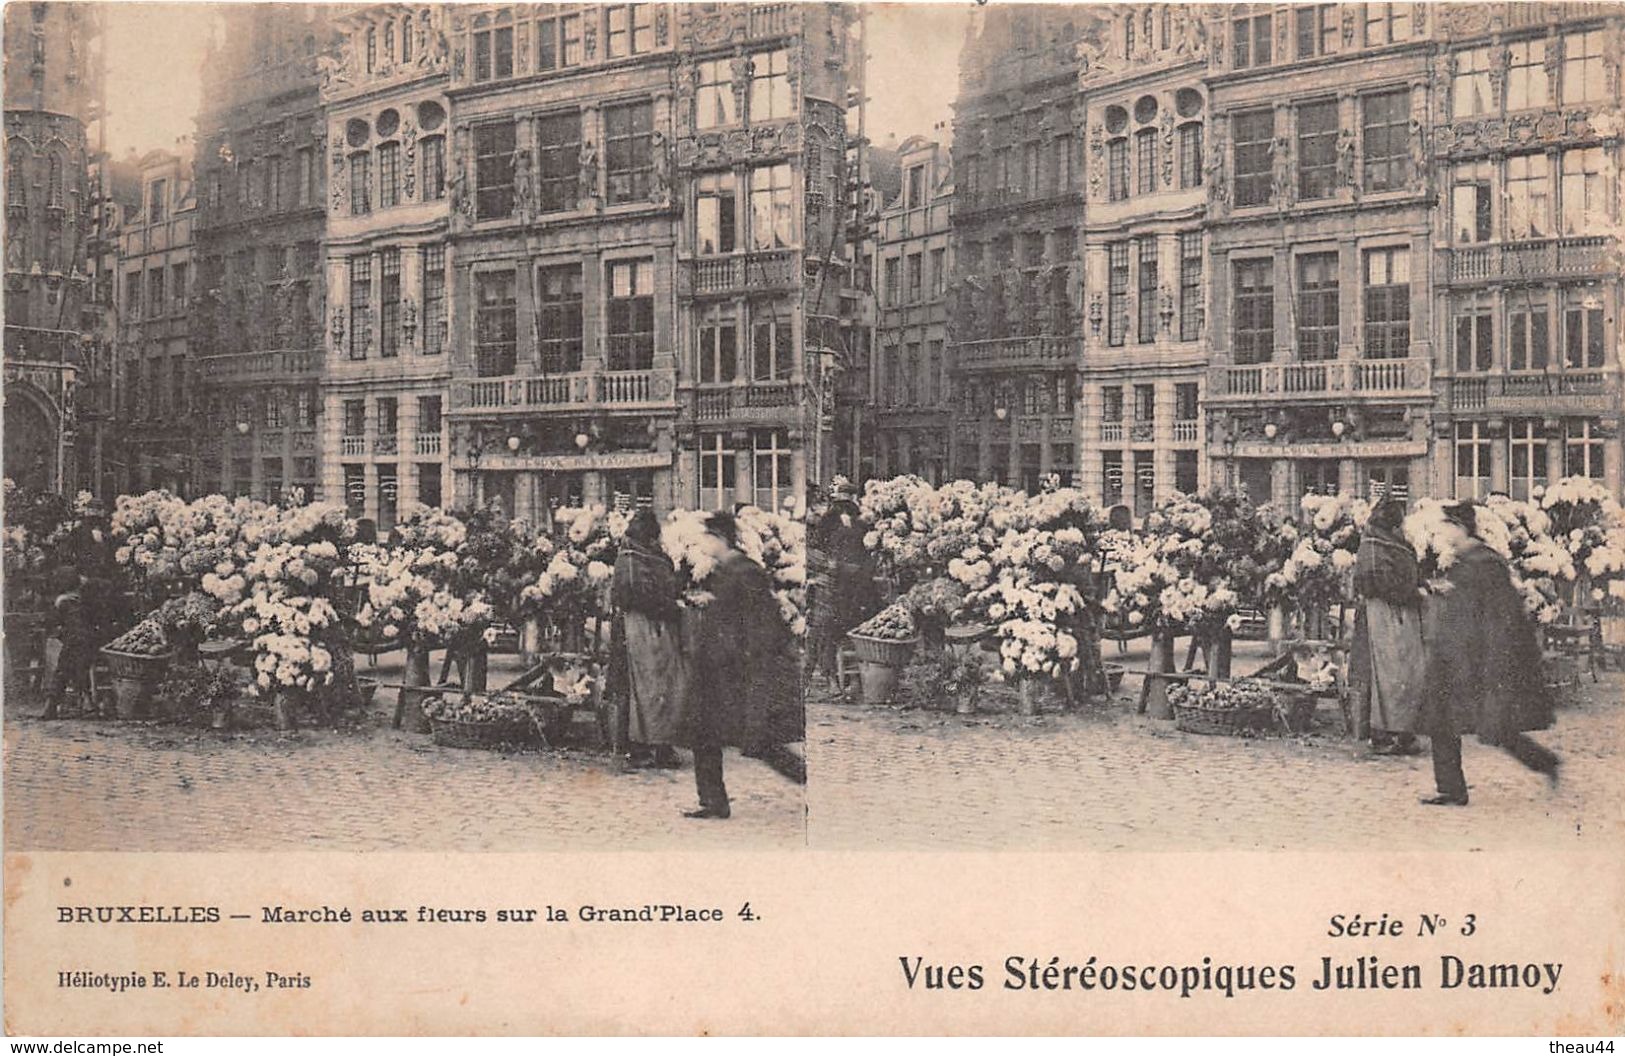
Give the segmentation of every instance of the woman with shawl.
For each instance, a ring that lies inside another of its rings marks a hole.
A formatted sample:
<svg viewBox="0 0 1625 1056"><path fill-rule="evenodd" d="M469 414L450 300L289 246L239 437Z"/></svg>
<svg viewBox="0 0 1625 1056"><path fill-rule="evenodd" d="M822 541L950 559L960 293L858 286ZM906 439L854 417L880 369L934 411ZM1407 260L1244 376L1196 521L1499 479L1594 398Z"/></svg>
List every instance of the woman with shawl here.
<svg viewBox="0 0 1625 1056"><path fill-rule="evenodd" d="M1553 719L1552 704L1542 676L1542 655L1532 623L1512 582L1506 560L1475 538L1476 516L1474 505L1463 503L1445 508L1446 526L1440 547L1457 555L1445 572L1445 587L1430 594L1424 635L1427 656L1423 721L1431 740L1437 793L1421 801L1428 805L1466 806L1469 793L1462 768L1461 737L1475 732L1481 742L1502 748L1529 768L1547 776L1555 785L1560 758L1526 735L1526 731L1549 728Z"/></svg>
<svg viewBox="0 0 1625 1056"><path fill-rule="evenodd" d="M808 547L809 607L808 650L813 670L821 670L830 680L836 677L836 654L846 634L880 609L881 599L874 577L873 560L864 545L859 508L848 499L834 501L816 529Z"/></svg>
<svg viewBox="0 0 1625 1056"><path fill-rule="evenodd" d="M625 698L618 715L618 741L625 746L627 768L675 768L680 765L672 746L679 740L684 716L684 693L687 683L686 660L682 651L677 577L673 563L661 548L659 523L652 510L640 509L633 515L615 561L611 602L617 616L623 645Z"/></svg>
<svg viewBox="0 0 1625 1056"><path fill-rule="evenodd" d="M1352 580L1359 601L1350 660L1349 681L1355 705L1356 736L1370 741L1375 754L1413 754L1421 706L1425 659L1423 651L1419 567L1415 552L1403 535L1404 502L1390 499L1378 505L1364 528Z"/></svg>

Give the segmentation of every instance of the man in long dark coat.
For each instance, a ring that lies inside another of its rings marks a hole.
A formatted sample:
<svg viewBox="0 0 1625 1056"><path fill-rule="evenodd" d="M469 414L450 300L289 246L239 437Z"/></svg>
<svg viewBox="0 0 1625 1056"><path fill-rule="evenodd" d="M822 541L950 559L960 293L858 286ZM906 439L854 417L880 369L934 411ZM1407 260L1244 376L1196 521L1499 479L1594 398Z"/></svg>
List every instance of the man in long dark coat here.
<svg viewBox="0 0 1625 1056"><path fill-rule="evenodd" d="M704 583L713 597L701 614L693 645L691 690L686 711L686 741L693 751L699 808L685 813L689 818L728 818L731 810L723 778L723 748L738 747L748 755L768 755L781 737L773 719L797 692L797 677L789 650L790 634L781 617L768 572L737 549L737 530L732 514L715 513L706 522L718 554L718 565Z"/></svg>
<svg viewBox="0 0 1625 1056"><path fill-rule="evenodd" d="M1458 554L1446 572L1448 589L1433 594L1428 606L1426 639L1427 667L1424 723L1431 740L1437 794L1422 800L1427 805L1465 806L1469 799L1461 761L1461 736L1475 732L1481 742L1501 747L1531 769L1544 774L1555 784L1560 760L1555 754L1526 735L1526 731L1549 728L1553 720L1552 703L1542 676L1542 657L1534 627L1511 580L1505 560L1472 536L1476 525L1475 507L1465 503L1445 508L1451 534L1446 544Z"/></svg>

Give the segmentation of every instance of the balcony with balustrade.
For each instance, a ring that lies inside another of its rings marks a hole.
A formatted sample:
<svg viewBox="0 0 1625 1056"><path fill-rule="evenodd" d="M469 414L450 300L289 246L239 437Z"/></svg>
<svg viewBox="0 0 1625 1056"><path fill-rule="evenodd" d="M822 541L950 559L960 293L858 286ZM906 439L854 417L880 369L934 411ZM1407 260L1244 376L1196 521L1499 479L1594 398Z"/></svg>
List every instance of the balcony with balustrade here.
<svg viewBox="0 0 1625 1056"><path fill-rule="evenodd" d="M413 454L417 456L439 456L442 452L442 437L440 432L438 430L431 432L419 432L413 436Z"/></svg>
<svg viewBox="0 0 1625 1056"><path fill-rule="evenodd" d="M582 371L527 377L462 379L452 382L450 413L462 417L536 413L554 411L577 413L588 411L627 412L675 410L675 371L668 369L610 371Z"/></svg>
<svg viewBox="0 0 1625 1056"><path fill-rule="evenodd" d="M324 354L318 349L281 349L219 354L199 357L197 361L201 379L208 384L243 384L276 383L308 380L321 375Z"/></svg>
<svg viewBox="0 0 1625 1056"><path fill-rule="evenodd" d="M740 425L790 425L799 413L803 386L787 381L753 381L748 383L702 388L694 392L694 419L702 423L724 423Z"/></svg>
<svg viewBox="0 0 1625 1056"><path fill-rule="evenodd" d="M950 370L957 373L988 372L1067 367L1081 363L1081 340L1072 336L1028 336L999 338L957 343L950 347Z"/></svg>
<svg viewBox="0 0 1625 1056"><path fill-rule="evenodd" d="M1620 254L1617 240L1605 234L1459 246L1437 250L1442 259L1438 273L1444 286L1467 286L1505 282L1538 281L1617 274L1620 267Z"/></svg>
<svg viewBox="0 0 1625 1056"><path fill-rule="evenodd" d="M1501 373L1476 376L1459 376L1437 379L1440 406L1452 414L1500 414L1526 416L1577 414L1591 415L1621 412L1622 378L1617 369L1531 373Z"/></svg>
<svg viewBox="0 0 1625 1056"><path fill-rule="evenodd" d="M688 262L681 273L684 289L680 290L683 295L701 297L730 295L740 293L788 290L799 287L802 274L802 256L799 250L788 249L771 251L745 252L696 259Z"/></svg>
<svg viewBox="0 0 1625 1056"><path fill-rule="evenodd" d="M1363 399L1400 401L1431 399L1431 361L1419 357L1400 359L1369 359L1251 364L1221 364L1210 367L1206 397L1209 403L1236 405L1277 402L1343 402Z"/></svg>

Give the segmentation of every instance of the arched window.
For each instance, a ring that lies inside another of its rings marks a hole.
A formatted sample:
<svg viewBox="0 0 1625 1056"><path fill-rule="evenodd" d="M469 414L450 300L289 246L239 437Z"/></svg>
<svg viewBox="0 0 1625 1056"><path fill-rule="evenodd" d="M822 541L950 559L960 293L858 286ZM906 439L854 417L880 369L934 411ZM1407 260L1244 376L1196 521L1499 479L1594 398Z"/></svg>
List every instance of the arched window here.
<svg viewBox="0 0 1625 1056"><path fill-rule="evenodd" d="M370 26L366 29L365 42L365 68L368 73L374 72L377 62L377 47L378 43L376 27Z"/></svg>
<svg viewBox="0 0 1625 1056"><path fill-rule="evenodd" d="M64 181L63 162L60 153L54 151L49 155L48 168L47 195L47 206L55 208L62 208L64 203Z"/></svg>
<svg viewBox="0 0 1625 1056"><path fill-rule="evenodd" d="M391 19L384 24L384 53L386 65L393 65L395 56L395 22Z"/></svg>
<svg viewBox="0 0 1625 1056"><path fill-rule="evenodd" d="M8 205L23 206L27 205L26 182L26 150L19 144L13 144L8 151L7 199Z"/></svg>
<svg viewBox="0 0 1625 1056"><path fill-rule="evenodd" d="M403 64L412 61L414 37L411 16L407 15L402 17L400 32L400 56Z"/></svg>

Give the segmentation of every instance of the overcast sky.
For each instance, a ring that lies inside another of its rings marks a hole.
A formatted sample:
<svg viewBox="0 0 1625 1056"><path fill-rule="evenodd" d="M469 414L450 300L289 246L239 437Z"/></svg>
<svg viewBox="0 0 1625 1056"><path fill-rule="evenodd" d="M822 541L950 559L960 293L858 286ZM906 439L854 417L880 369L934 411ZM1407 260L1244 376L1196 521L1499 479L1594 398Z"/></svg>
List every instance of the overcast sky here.
<svg viewBox="0 0 1625 1056"><path fill-rule="evenodd" d="M132 147L140 152L172 145L177 137L191 137L199 102L202 64L208 32L207 4L121 2L108 5L108 147L118 157ZM951 119L951 103L957 84L957 61L965 27L976 5L969 0L953 3L890 3L870 5L866 22L867 50L870 54L867 126L872 140L884 143L889 133L901 139L913 134L931 135L934 125Z"/></svg>

